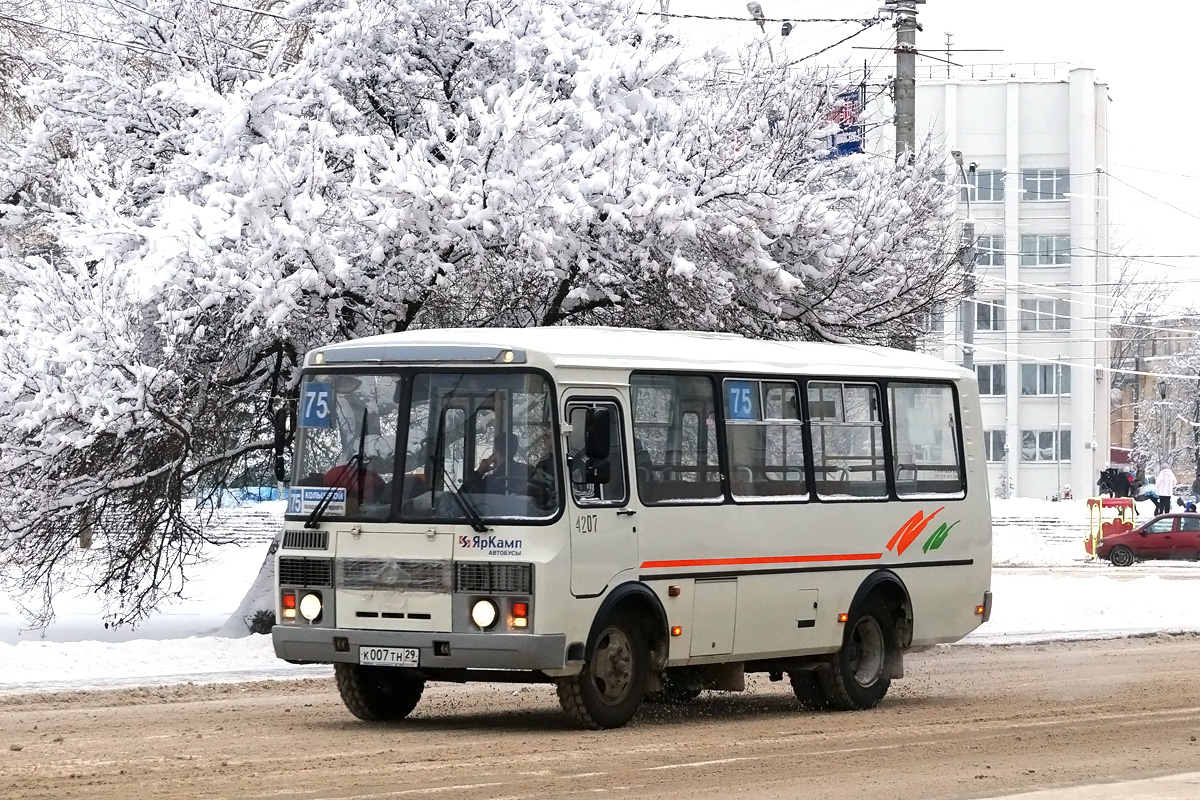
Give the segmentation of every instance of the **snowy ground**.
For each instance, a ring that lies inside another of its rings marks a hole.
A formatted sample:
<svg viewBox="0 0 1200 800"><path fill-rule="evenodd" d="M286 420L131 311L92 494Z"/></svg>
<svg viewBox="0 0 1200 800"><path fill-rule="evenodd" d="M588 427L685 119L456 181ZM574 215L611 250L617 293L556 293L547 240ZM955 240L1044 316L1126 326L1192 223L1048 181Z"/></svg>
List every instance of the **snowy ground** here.
<svg viewBox="0 0 1200 800"><path fill-rule="evenodd" d="M87 596L63 596L57 604L58 620L43 632L23 630L19 615L0 609L0 693L197 681L224 681L329 674L328 666L291 666L274 658L269 636L219 636L237 626L227 624L255 578L266 550L258 541L249 547L226 549L195 573L186 598L170 605L135 630L105 630L96 598ZM1200 564L1185 562L1150 562L1123 569L1086 560L1082 544L1087 518L1083 500L1055 504L1037 499L994 502L995 529L993 588L995 604L991 621L965 640L979 644L1020 643L1061 639L1108 637L1152 632L1200 630L1194 606L1200 583ZM1139 520L1151 514L1148 503L1138 516Z"/></svg>

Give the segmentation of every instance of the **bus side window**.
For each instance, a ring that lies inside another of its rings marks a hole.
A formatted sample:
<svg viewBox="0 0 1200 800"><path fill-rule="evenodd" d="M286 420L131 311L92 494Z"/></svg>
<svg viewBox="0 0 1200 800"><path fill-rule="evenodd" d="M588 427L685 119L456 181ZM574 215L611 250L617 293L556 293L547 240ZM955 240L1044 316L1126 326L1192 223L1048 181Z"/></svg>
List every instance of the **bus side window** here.
<svg viewBox="0 0 1200 800"><path fill-rule="evenodd" d="M884 460L883 437L878 385L867 383L809 381L807 388L816 486L818 497L842 499L887 498L887 465Z"/></svg>
<svg viewBox="0 0 1200 800"><path fill-rule="evenodd" d="M724 498L720 472L716 436L714 384L708 377L690 375L633 374L630 381L634 436L646 453L638 461L638 492L643 503L722 502Z"/></svg>
<svg viewBox="0 0 1200 800"><path fill-rule="evenodd" d="M898 496L959 495L966 489L960 456L960 434L953 388L948 384L913 384L891 383L888 387L892 433L892 455Z"/></svg>
<svg viewBox="0 0 1200 800"><path fill-rule="evenodd" d="M605 401L570 402L567 407L567 417L571 425L568 443L568 466L572 495L577 506L626 505L628 498L626 472L626 461L620 411L617 404ZM586 472L587 463L585 443L585 436L589 413L592 409L607 409L610 422L610 451L607 459L609 466L609 480L605 483L588 483Z"/></svg>
<svg viewBox="0 0 1200 800"><path fill-rule="evenodd" d="M744 378L731 378L724 381L726 447L731 470L731 490L735 501L795 501L807 498L807 490L798 385L790 381L768 381Z"/></svg>

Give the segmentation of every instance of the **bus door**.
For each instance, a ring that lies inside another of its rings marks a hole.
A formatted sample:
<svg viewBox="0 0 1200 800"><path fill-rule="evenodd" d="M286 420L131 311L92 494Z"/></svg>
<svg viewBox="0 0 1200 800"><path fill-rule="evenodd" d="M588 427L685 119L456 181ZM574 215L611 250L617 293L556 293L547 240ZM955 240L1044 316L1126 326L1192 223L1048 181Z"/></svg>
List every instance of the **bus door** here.
<svg viewBox="0 0 1200 800"><path fill-rule="evenodd" d="M571 497L568 510L571 540L571 590L575 596L594 596L603 592L616 574L635 565L638 553L634 513L629 507L630 497L625 443L620 400L615 396L573 396L567 398L565 418L570 426L567 442L567 459ZM587 432L590 425L594 428L607 417L609 451L605 457L587 453Z"/></svg>

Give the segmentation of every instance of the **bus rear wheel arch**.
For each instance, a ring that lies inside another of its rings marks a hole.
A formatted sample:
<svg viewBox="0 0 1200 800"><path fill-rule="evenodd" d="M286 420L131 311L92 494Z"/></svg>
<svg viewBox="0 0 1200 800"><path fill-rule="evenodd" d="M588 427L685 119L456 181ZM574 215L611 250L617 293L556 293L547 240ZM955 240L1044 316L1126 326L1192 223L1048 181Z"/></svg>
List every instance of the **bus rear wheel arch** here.
<svg viewBox="0 0 1200 800"><path fill-rule="evenodd" d="M864 710L876 706L887 693L893 676L899 669L898 665L901 654L896 621L893 612L880 593L870 593L854 604L845 624L842 646L831 658L828 668L818 671L821 690L830 707L839 710Z"/></svg>

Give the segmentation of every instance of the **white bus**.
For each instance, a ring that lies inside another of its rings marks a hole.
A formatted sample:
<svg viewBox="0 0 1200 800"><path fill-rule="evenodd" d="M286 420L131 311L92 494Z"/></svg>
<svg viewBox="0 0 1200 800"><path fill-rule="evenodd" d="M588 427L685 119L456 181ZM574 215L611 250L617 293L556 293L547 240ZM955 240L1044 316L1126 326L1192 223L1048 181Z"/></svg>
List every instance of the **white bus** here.
<svg viewBox="0 0 1200 800"><path fill-rule="evenodd" d="M563 708L582 727L613 728L630 721L642 702L687 702L706 689L743 690L746 672L788 678L800 703L809 708L862 709L875 706L902 672L903 653L962 638L990 615L991 524L975 375L927 355L865 346L755 341L732 335L572 327L566 328L426 330L354 340L312 351L303 367L289 508L277 558L276 655L291 662L334 663L338 688L348 711L365 720L399 719L415 709L427 681L554 682Z"/></svg>

